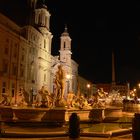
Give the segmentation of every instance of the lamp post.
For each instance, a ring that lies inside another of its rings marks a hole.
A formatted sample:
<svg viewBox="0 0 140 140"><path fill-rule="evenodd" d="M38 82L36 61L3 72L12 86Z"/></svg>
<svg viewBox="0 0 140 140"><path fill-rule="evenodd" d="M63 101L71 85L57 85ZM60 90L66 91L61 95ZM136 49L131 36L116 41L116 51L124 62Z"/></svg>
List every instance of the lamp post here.
<svg viewBox="0 0 140 140"><path fill-rule="evenodd" d="M89 98L90 90L91 85L89 84L87 84L88 94L88 96Z"/></svg>
<svg viewBox="0 0 140 140"><path fill-rule="evenodd" d="M130 83L127 83L127 90L126 99L128 99L130 95Z"/></svg>

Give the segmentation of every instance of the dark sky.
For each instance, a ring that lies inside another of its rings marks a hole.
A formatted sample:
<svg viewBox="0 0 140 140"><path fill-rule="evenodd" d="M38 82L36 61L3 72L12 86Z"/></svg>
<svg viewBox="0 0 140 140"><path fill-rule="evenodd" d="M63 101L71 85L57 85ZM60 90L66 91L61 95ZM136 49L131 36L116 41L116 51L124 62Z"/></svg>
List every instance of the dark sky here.
<svg viewBox="0 0 140 140"><path fill-rule="evenodd" d="M52 54L54 55L58 54L59 46L60 42L60 36L64 29L65 24L67 24L69 33L72 40L72 57L79 65L79 74L95 83L111 83L111 53L113 48L115 54L116 76L116 82L119 83L130 82L130 84L135 85L140 79L140 30L140 2L132 1L102 1L98 0L94 1L90 0L85 1L85 0L79 1L81 0L46 0L47 7L51 14L50 29L53 35ZM19 23L22 24L26 14L27 14L27 10L25 10L25 0L1 0L1 10L6 8L6 14L10 11L12 19L18 19ZM8 6L6 1L9 1Z"/></svg>

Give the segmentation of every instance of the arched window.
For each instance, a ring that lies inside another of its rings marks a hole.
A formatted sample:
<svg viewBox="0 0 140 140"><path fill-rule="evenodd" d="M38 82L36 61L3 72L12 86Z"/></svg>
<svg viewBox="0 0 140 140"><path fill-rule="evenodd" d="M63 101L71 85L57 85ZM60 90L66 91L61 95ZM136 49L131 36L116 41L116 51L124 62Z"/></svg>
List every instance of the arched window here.
<svg viewBox="0 0 140 140"><path fill-rule="evenodd" d="M46 49L46 40L44 40L44 49Z"/></svg>

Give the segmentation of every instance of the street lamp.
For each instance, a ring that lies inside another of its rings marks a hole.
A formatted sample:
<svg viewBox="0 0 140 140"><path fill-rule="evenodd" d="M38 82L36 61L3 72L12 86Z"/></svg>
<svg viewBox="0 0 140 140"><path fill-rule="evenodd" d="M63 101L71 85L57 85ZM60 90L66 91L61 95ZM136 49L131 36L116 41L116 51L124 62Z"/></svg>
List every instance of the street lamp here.
<svg viewBox="0 0 140 140"><path fill-rule="evenodd" d="M90 84L87 84L87 88L90 88Z"/></svg>
<svg viewBox="0 0 140 140"><path fill-rule="evenodd" d="M133 91L136 92L136 88L134 88Z"/></svg>
<svg viewBox="0 0 140 140"><path fill-rule="evenodd" d="M130 95L130 83L127 83L127 88L126 99L128 99Z"/></svg>
<svg viewBox="0 0 140 140"><path fill-rule="evenodd" d="M88 94L88 96L89 98L90 90L91 85L89 84L87 84Z"/></svg>

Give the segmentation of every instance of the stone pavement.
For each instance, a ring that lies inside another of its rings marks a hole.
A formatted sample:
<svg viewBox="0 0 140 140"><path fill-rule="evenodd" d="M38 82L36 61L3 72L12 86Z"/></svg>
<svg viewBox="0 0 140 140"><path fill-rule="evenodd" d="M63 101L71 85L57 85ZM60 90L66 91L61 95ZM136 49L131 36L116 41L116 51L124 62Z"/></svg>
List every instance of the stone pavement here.
<svg viewBox="0 0 140 140"><path fill-rule="evenodd" d="M59 137L45 138L0 138L0 140L132 140L132 139L131 135L126 135L128 136L120 137L106 138L92 137L81 137L77 139L71 139L68 137Z"/></svg>
<svg viewBox="0 0 140 140"><path fill-rule="evenodd" d="M33 132L32 135L32 136L36 134L39 133L41 134L39 135L45 135L42 137L38 137L40 136L36 137L34 136L34 138L30 137L23 138L22 139L19 135L18 138L7 137L7 138L0 137L0 140L71 140L73 139L69 139L68 135L66 135L67 128L65 127L60 128L60 127L53 128L49 128L49 129L45 127L44 128L40 128L38 127L32 128L30 127L25 129L24 127L20 127L16 126L17 127L7 125L3 125L4 129L7 133L13 133L11 132L15 133L13 132L19 133L23 135L30 135L31 130ZM127 134L129 135L118 136L110 137L105 137L107 138L103 137L87 136L82 136L78 139L76 140L132 140L132 138L131 134ZM132 116L134 115L131 113L127 113L123 115L126 116L126 115L131 117Z"/></svg>
<svg viewBox="0 0 140 140"><path fill-rule="evenodd" d="M68 134L66 134L67 128L65 127L48 128L44 127L44 128L37 127L31 128L33 127L23 127L4 125L3 127L5 131L6 135L5 134L6 138L4 138L4 134L0 139L1 140L70 140L68 136ZM93 134L89 136L90 135L80 135L82 136L78 139L76 140L132 140L132 138L131 134L126 133L128 134L121 136L116 136L112 137L108 136L104 137L98 136L93 136Z"/></svg>

